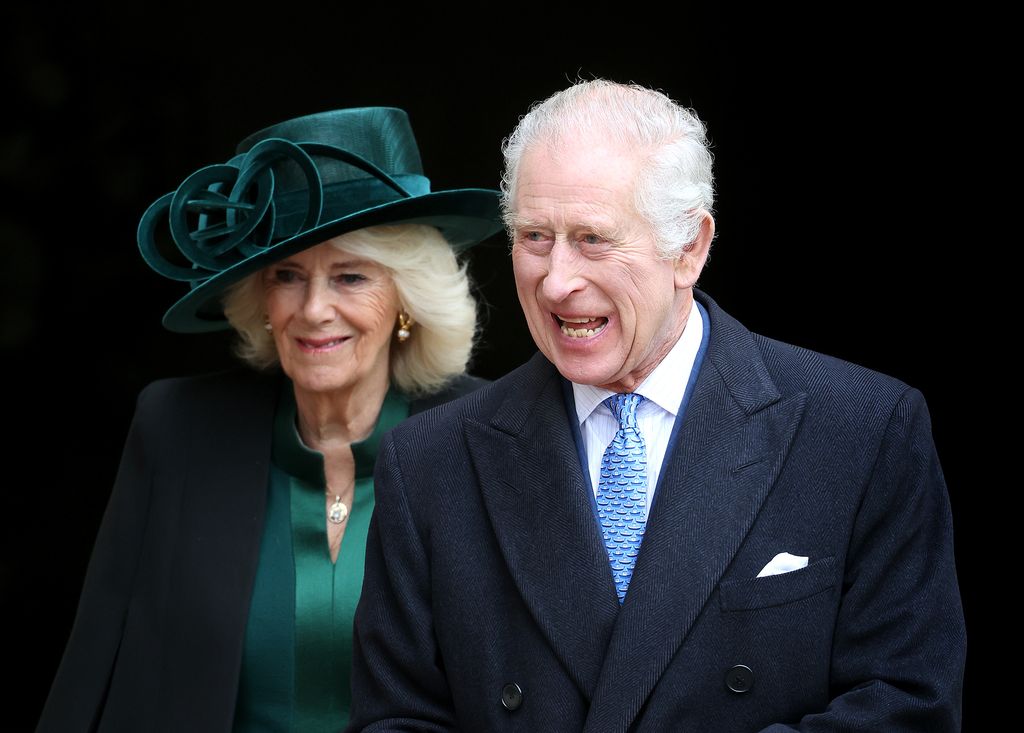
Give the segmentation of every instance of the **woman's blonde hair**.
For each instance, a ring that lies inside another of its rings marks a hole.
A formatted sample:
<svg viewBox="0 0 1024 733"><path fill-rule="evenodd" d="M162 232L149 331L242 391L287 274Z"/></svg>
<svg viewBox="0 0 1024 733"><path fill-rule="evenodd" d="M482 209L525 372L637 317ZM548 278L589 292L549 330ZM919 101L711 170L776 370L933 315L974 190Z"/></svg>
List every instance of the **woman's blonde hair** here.
<svg viewBox="0 0 1024 733"><path fill-rule="evenodd" d="M390 352L390 377L393 384L410 396L434 393L453 377L465 372L475 343L477 328L476 303L471 293L466 264L459 262L453 250L437 228L421 224L397 224L370 227L347 233L329 240L339 250L374 261L387 269L396 287L400 305L413 319L412 336L401 343L394 334ZM265 312L262 273L258 272L229 287L224 296L224 312L229 322L239 335L235 353L256 369L272 369L280 364L273 338L264 327Z"/></svg>

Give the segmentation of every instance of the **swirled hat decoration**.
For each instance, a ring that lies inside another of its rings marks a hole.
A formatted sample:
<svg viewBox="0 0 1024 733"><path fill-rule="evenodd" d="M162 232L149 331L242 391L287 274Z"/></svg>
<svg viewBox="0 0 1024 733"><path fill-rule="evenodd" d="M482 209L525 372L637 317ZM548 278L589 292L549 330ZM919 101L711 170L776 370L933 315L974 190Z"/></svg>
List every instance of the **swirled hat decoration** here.
<svg viewBox="0 0 1024 733"><path fill-rule="evenodd" d="M422 223L437 227L456 251L461 251L502 231L498 190L469 188L432 192L409 121L403 109L384 107L365 107L330 111L297 118L263 129L240 142L235 156L225 163L204 167L187 177L176 190L157 199L142 216L136 239L145 262L161 276L189 283L191 290L165 313L162 325L174 332L205 332L229 327L219 302L226 287L272 263L344 233L369 226L396 223ZM173 245L161 247L157 236L168 231Z"/></svg>

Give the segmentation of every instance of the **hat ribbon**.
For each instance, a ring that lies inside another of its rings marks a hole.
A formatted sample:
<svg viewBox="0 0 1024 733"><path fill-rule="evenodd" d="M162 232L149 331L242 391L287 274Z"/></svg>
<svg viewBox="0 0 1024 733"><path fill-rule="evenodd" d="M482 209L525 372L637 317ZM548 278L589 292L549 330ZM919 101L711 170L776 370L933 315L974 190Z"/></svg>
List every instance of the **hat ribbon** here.
<svg viewBox="0 0 1024 733"><path fill-rule="evenodd" d="M313 229L321 223L325 188L313 155L339 160L365 171L403 198L413 196L397 180L361 156L336 146L309 142L297 143L279 138L269 138L258 143L243 156L238 156L227 163L207 166L188 176L176 190L157 199L142 216L137 232L137 242L143 258L152 269L169 279L192 282L206 279L273 246L277 215L274 200L275 182L272 166L290 160L297 164L307 180L304 220L298 232L290 233L288 237ZM159 251L155 239L155 229L165 215L168 222L172 239L182 255L192 263L191 267L174 264ZM421 176L396 176L415 184Z"/></svg>

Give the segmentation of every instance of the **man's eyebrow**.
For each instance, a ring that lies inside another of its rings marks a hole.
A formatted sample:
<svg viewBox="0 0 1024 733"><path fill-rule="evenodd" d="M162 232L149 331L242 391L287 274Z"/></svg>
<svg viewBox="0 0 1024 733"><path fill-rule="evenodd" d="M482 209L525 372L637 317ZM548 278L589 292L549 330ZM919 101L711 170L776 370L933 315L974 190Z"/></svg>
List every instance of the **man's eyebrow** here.
<svg viewBox="0 0 1024 733"><path fill-rule="evenodd" d="M590 232L606 240L613 242L619 241L621 237L621 229L613 225L608 225L596 224L592 222L578 222L571 227L570 231L585 231Z"/></svg>
<svg viewBox="0 0 1024 733"><path fill-rule="evenodd" d="M591 221L578 221L569 225L568 230L571 232L588 231L610 241L618 241L620 233L619 228L612 225L598 224ZM524 217L512 216L510 220L511 228L519 230L540 229L547 229L551 228L549 223Z"/></svg>
<svg viewBox="0 0 1024 733"><path fill-rule="evenodd" d="M510 219L511 227L517 229L540 228L545 228L546 225L541 223L537 220L527 218L516 215L513 215Z"/></svg>

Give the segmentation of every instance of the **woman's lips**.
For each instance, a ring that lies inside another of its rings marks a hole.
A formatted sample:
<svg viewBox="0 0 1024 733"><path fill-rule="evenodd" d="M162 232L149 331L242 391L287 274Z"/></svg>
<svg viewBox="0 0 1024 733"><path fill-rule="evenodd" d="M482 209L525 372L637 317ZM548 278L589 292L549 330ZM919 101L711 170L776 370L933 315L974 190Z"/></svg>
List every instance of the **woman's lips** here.
<svg viewBox="0 0 1024 733"><path fill-rule="evenodd" d="M337 347L349 339L346 335L339 337L318 339L298 338L295 339L301 350L311 353L325 352Z"/></svg>

